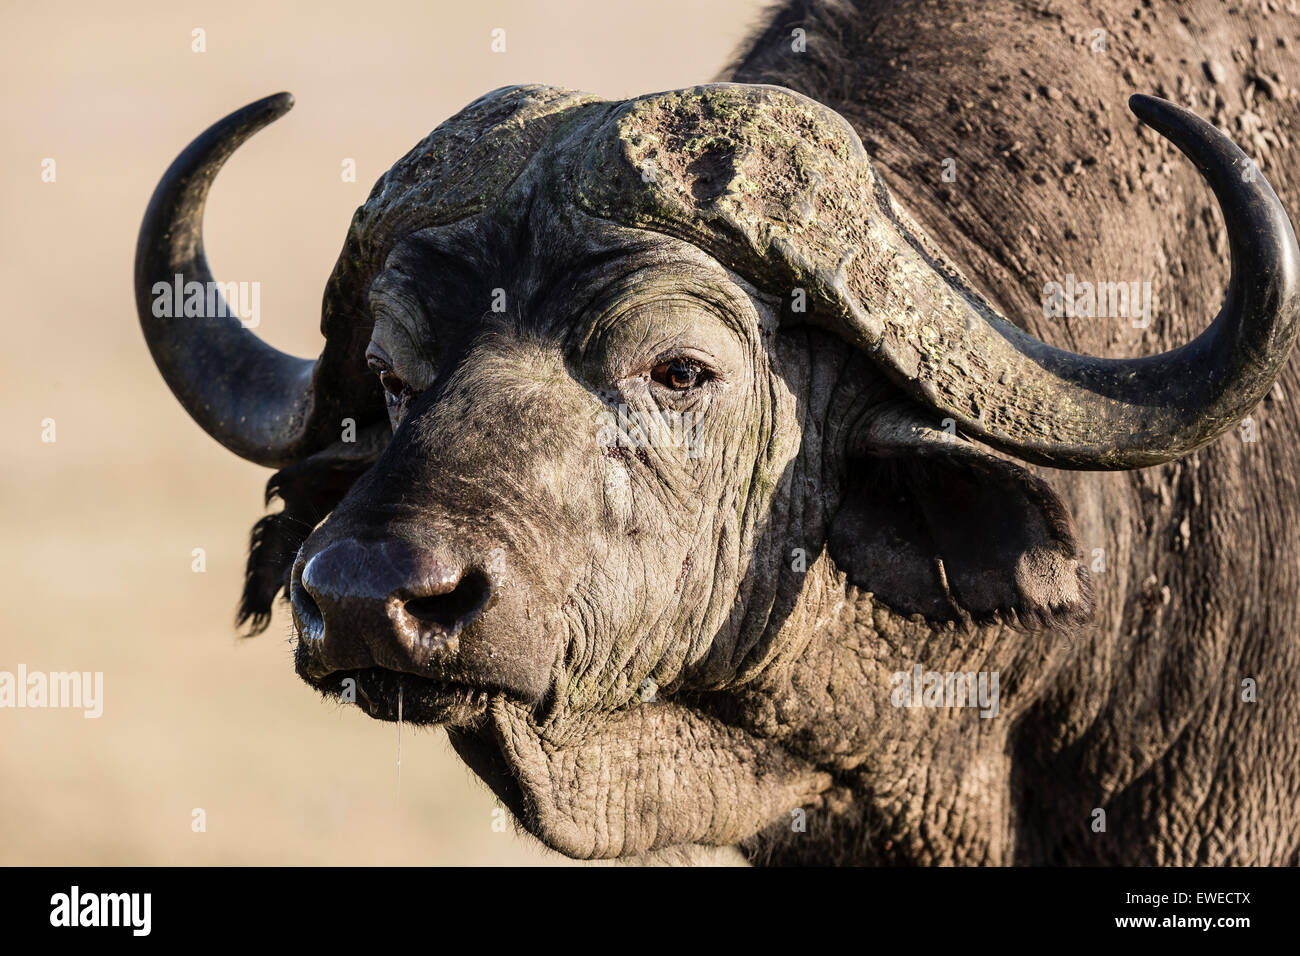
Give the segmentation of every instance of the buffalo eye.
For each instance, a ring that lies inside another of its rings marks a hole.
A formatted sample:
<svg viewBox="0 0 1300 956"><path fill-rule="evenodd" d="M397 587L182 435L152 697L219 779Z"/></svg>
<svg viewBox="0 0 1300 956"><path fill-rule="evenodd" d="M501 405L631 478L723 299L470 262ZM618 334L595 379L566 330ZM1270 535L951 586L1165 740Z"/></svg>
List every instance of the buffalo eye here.
<svg viewBox="0 0 1300 956"><path fill-rule="evenodd" d="M381 371L379 376L381 385L385 390L389 398L395 400L400 398L407 388L403 381L390 371Z"/></svg>
<svg viewBox="0 0 1300 956"><path fill-rule="evenodd" d="M684 391L699 385L706 377L705 369L697 363L681 358L677 358L655 365L651 371L651 376L654 381L668 388L678 391Z"/></svg>
<svg viewBox="0 0 1300 956"><path fill-rule="evenodd" d="M401 379L385 364L375 359L371 359L368 364L378 375L381 385L385 391L385 398L389 405L394 405L402 399L409 390L405 382Z"/></svg>

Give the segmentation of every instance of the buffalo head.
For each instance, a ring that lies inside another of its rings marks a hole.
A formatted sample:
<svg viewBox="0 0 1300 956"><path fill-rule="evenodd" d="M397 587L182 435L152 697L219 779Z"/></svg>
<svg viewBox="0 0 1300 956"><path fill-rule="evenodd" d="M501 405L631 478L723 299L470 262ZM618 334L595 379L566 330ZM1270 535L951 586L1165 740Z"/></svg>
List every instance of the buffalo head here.
<svg viewBox="0 0 1300 956"><path fill-rule="evenodd" d="M261 625L281 587L294 609L297 672L314 687L335 695L350 684L373 717L445 724L456 749L541 840L576 857L617 856L679 843L736 843L803 807L842 808L859 788L898 778L921 717L889 711L887 676L924 646L960 647L960 634L1014 628L1023 640L971 642L961 669L997 664L1002 653L1033 657L1033 633L1088 620L1093 604L1068 510L1046 482L1013 460L1070 469L1129 469L1171 460L1199 448L1240 420L1272 385L1296 335L1299 265L1294 235L1273 191L1220 132L1169 102L1135 96L1133 111L1192 158L1218 197L1230 235L1233 275L1222 312L1197 340L1159 356L1127 360L1090 358L1049 347L997 313L891 199L847 122L814 101L777 87L717 84L618 102L536 85L494 91L448 120L384 175L355 216L323 301L324 353L314 361L286 356L260 342L223 308L171 319L155 308L158 284L212 282L200 240L203 203L216 171L242 141L291 107L287 94L256 102L212 126L179 157L158 186L141 231L136 268L137 309L156 362L178 399L207 432L240 456L279 469L269 488L286 506L257 525L242 614ZM1033 673L1004 691L1004 709L1035 694Z"/></svg>

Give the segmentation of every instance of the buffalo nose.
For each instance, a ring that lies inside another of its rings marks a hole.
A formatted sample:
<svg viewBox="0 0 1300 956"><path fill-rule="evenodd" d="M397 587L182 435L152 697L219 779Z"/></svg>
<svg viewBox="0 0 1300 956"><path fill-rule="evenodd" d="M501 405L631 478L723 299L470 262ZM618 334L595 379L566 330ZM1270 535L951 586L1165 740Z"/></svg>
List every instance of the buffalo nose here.
<svg viewBox="0 0 1300 956"><path fill-rule="evenodd" d="M437 655L456 653L459 633L488 606L492 588L486 574L449 557L393 539L366 541L348 539L330 544L295 568L290 598L301 638L316 645L316 655L329 671L377 665L397 670L419 670Z"/></svg>

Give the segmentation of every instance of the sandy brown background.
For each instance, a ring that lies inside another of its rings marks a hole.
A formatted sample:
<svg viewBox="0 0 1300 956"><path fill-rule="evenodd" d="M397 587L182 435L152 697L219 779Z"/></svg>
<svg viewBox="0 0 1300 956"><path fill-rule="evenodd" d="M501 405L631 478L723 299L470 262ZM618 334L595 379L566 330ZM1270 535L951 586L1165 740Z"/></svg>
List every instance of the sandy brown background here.
<svg viewBox="0 0 1300 956"><path fill-rule="evenodd" d="M0 670L103 671L104 716L88 721L77 711L0 709L0 864L539 864L565 861L528 838L492 831L493 798L454 756L441 730L405 735L400 803L396 794L395 727L319 699L291 673L288 616L281 607L266 635L241 642L233 626L249 528L261 514L266 470L240 461L206 437L174 401L152 365L134 317L132 267L137 228L156 180L179 150L208 124L249 101L285 89L297 95L298 107L239 151L217 181L209 205L206 246L218 279L261 282L261 336L282 349L317 354L320 297L351 215L380 174L438 123L483 92L509 83L542 82L621 97L711 80L761 12L758 0L656 0L652 4L584 0L302 3L5 3L0 19L0 267L5 303L0 412ZM507 53L490 52L492 28L506 28ZM356 159L357 183L341 182L341 162ZM191 832L192 809L206 810L207 832ZM206 549L206 573L191 571L193 548ZM206 30L206 53L190 51L195 27ZM41 182L41 162L55 159L57 181ZM45 418L56 419L56 443L40 440Z"/></svg>

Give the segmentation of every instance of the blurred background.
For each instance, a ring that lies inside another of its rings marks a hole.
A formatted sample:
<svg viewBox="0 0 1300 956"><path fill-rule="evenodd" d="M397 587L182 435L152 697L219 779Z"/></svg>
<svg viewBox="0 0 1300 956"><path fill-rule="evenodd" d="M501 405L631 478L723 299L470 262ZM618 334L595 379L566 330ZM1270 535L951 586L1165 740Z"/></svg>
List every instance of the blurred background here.
<svg viewBox="0 0 1300 956"><path fill-rule="evenodd" d="M242 641L233 624L250 528L261 515L266 470L234 458L190 422L153 367L134 315L132 272L137 229L154 184L175 155L207 125L250 101L284 89L296 94L297 108L241 148L218 179L208 205L205 245L217 279L261 282L259 335L300 356L319 353L319 300L352 215L379 176L441 121L484 92L503 85L537 81L619 98L712 80L761 14L762 0L661 0L645 5L592 0L320 3L61 3L5 4L0 19L0 271L7 299L0 410L0 671L103 671L103 716L86 720L80 710L0 710L0 864L549 864L570 862L509 827L493 830L495 799L454 756L441 730L404 732L399 800L396 728L317 697L292 673L288 614L280 606L268 633ZM490 50L495 28L505 30L506 52ZM356 182L342 181L343 162L355 160ZM206 832L191 827L197 808L205 812ZM193 571L195 549L203 549L206 570Z"/></svg>

